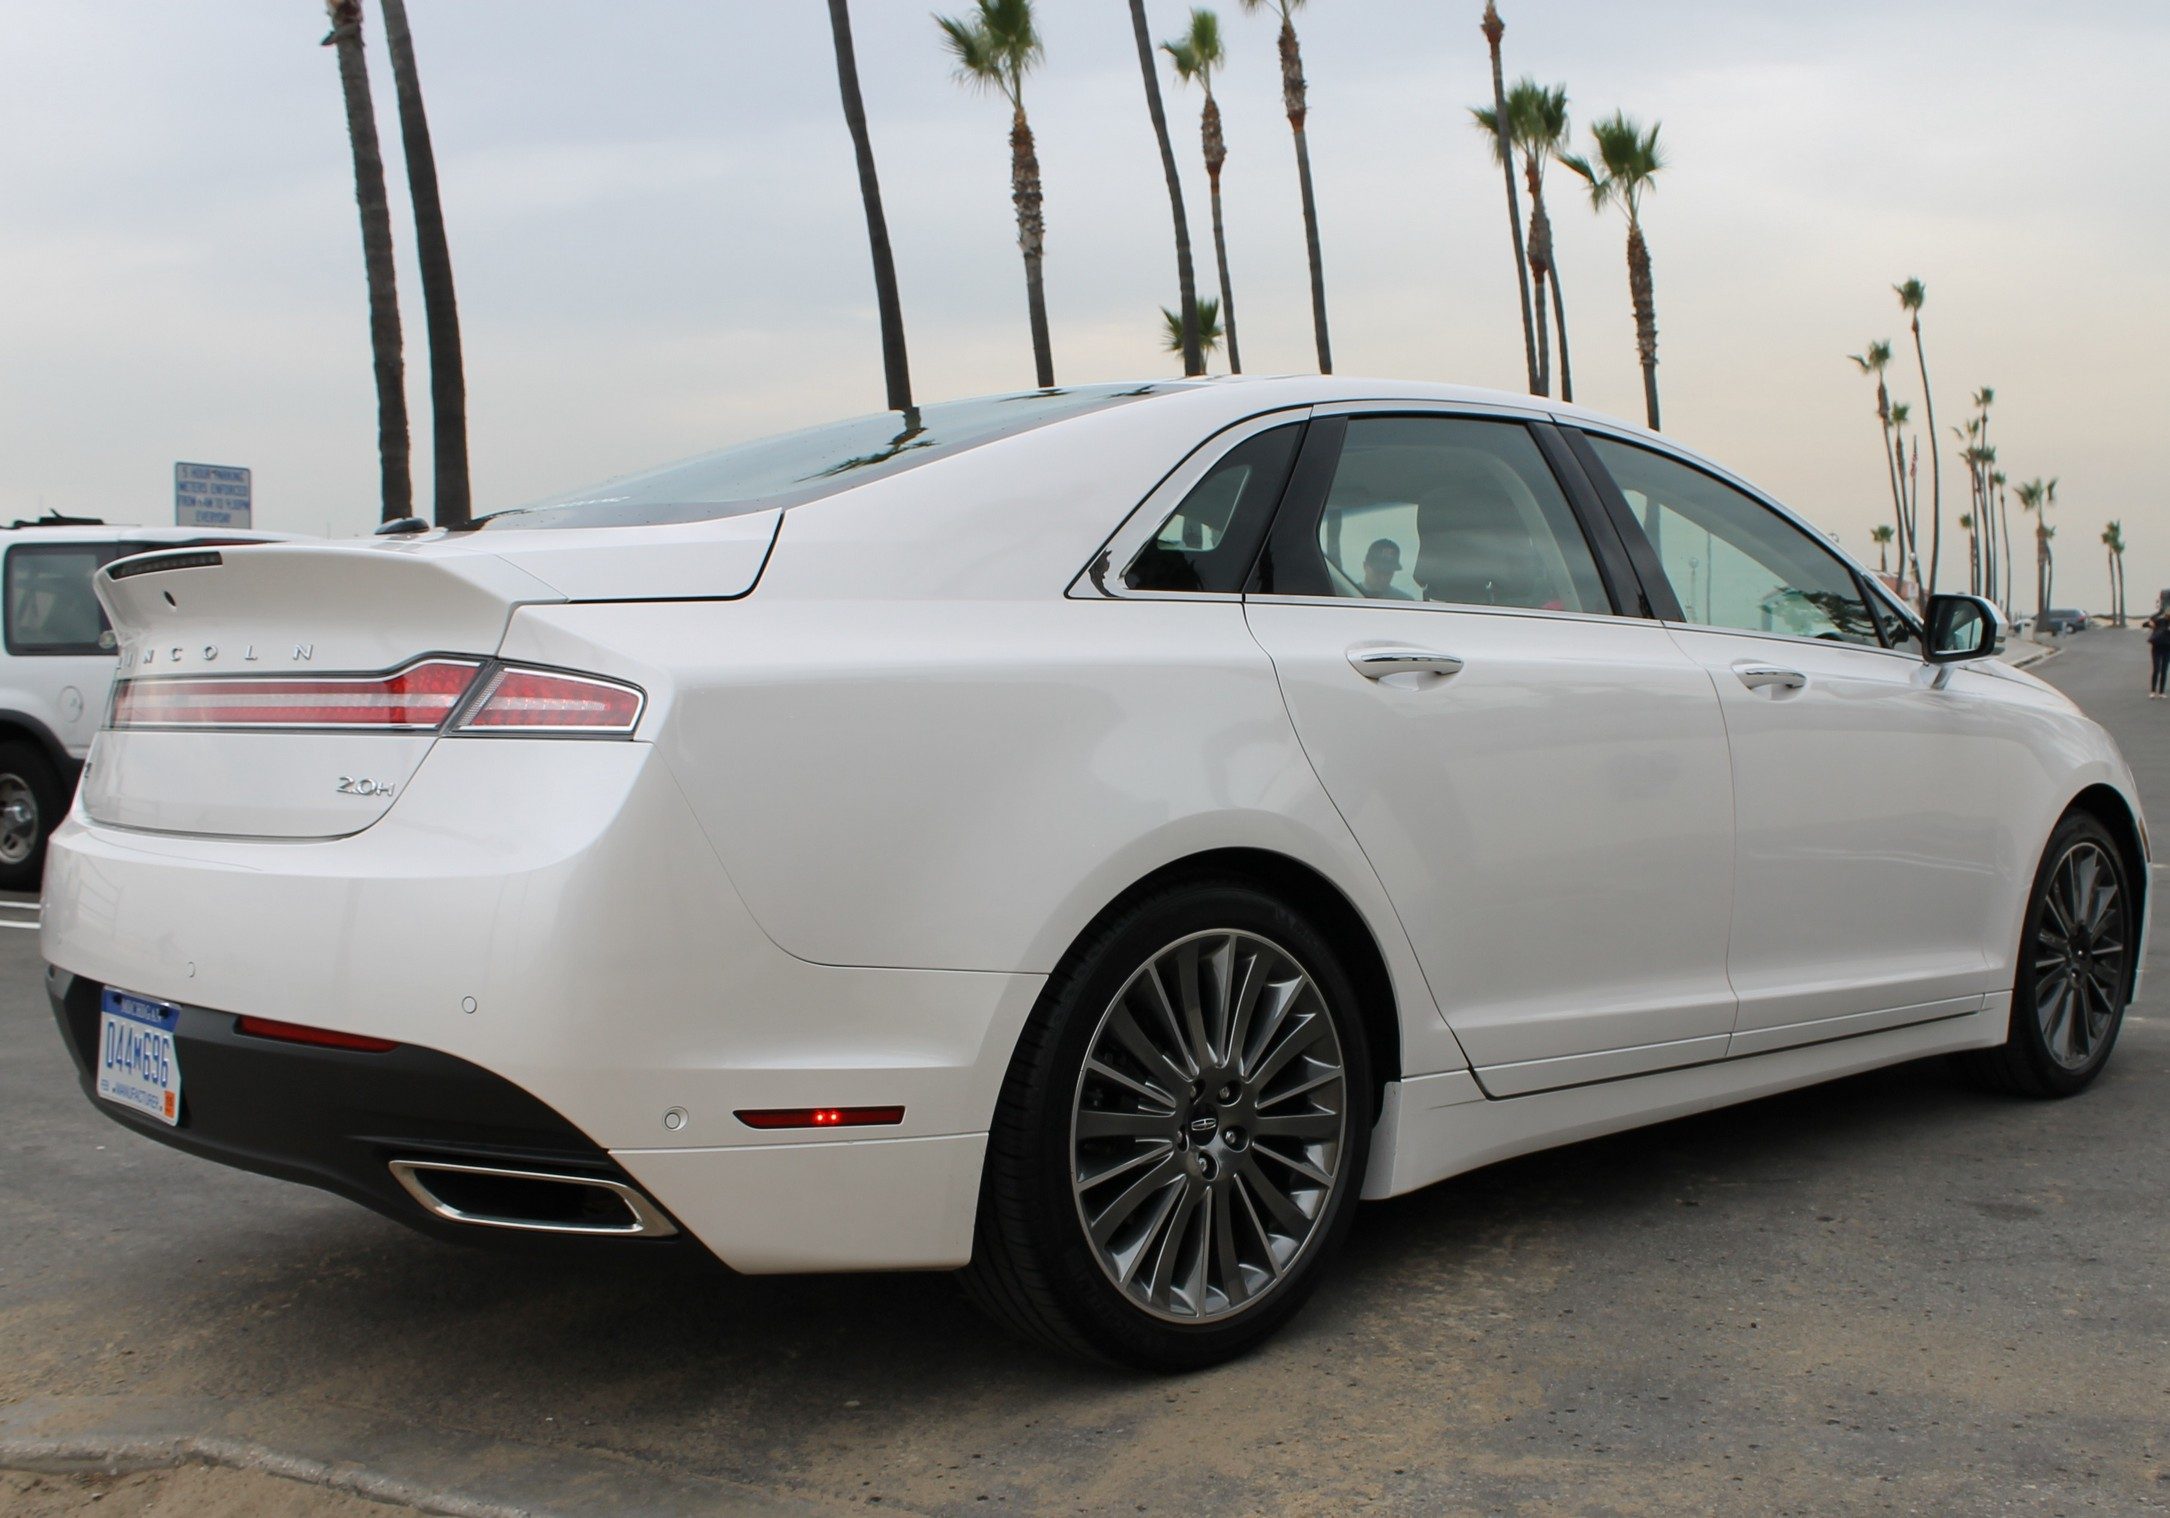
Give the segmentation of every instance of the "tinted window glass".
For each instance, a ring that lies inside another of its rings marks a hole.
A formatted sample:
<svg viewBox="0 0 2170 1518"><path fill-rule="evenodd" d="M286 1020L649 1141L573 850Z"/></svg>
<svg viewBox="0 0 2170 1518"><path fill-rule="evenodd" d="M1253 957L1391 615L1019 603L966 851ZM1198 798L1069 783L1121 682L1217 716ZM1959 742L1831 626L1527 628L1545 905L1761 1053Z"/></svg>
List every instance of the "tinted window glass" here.
<svg viewBox="0 0 2170 1518"><path fill-rule="evenodd" d="M1232 592L1240 590L1263 531L1281 494L1303 430L1299 424L1265 430L1231 449L1189 492L1127 569L1124 582L1132 590Z"/></svg>
<svg viewBox="0 0 2170 1518"><path fill-rule="evenodd" d="M111 554L109 546L96 544L62 545L14 546L7 551L5 579L6 648L17 654L110 652L115 644L92 588L91 576Z"/></svg>
<svg viewBox="0 0 2170 1518"><path fill-rule="evenodd" d="M1352 419L1314 538L1331 594L1354 598L1608 613L1612 610L1579 523L1526 428L1517 423L1458 417L1377 417ZM1315 573L1291 583L1283 593L1313 593Z"/></svg>
<svg viewBox="0 0 2170 1518"><path fill-rule="evenodd" d="M1044 425L1161 392L1170 387L1133 385L1080 387L934 404L912 413L882 413L747 443L485 518L478 524L486 529L624 526L703 520L804 503L955 453Z"/></svg>
<svg viewBox="0 0 2170 1518"><path fill-rule="evenodd" d="M1623 493L1658 556L1688 622L1713 627L1878 645L1878 632L1853 572L1829 547L1753 498L1692 467L1643 448L1591 434L1591 444Z"/></svg>

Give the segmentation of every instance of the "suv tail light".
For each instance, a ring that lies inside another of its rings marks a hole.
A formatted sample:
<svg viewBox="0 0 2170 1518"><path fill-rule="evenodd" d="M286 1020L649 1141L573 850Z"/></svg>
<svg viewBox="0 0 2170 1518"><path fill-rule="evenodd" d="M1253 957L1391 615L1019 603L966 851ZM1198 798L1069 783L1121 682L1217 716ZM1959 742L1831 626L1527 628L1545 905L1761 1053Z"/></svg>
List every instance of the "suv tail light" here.
<svg viewBox="0 0 2170 1518"><path fill-rule="evenodd" d="M431 656L384 675L140 677L116 682L108 726L117 729L191 729L341 730L484 735L630 737L646 699L638 687L598 677L459 657Z"/></svg>

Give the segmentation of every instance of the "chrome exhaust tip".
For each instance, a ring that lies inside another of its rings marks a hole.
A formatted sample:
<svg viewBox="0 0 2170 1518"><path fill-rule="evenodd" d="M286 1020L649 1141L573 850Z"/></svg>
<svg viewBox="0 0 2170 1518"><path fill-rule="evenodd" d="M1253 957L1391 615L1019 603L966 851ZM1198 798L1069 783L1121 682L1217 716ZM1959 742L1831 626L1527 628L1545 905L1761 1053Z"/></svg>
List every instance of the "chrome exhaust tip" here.
<svg viewBox="0 0 2170 1518"><path fill-rule="evenodd" d="M437 1160L390 1160L390 1174L429 1212L453 1222L519 1231L578 1236L663 1238L675 1235L679 1230L654 1202L635 1188L610 1178Z"/></svg>

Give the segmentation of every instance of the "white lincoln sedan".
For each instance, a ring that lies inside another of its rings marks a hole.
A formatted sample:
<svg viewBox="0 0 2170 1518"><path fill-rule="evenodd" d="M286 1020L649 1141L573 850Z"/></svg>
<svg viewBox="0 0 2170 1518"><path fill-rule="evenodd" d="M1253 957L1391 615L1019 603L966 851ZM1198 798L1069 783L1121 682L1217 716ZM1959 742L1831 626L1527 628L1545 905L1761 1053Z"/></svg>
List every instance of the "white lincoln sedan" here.
<svg viewBox="0 0 2170 1518"><path fill-rule="evenodd" d="M1895 1062L1954 1053L2006 1091L2073 1094L2100 1073L2133 992L2146 918L2147 842L2129 770L2107 735L2046 684L1992 659L1999 616L1985 601L1940 596L1920 621L1818 533L1747 484L1663 438L1569 407L1461 388L1304 378L1084 387L929 406L736 447L443 534L143 554L102 569L97 587L122 644L120 682L49 866L43 945L59 1025L96 1106L138 1132L208 1158L327 1188L441 1237L576 1236L632 1250L702 1247L739 1272L954 1268L1000 1320L1045 1343L1133 1365L1177 1369L1227 1358L1275 1330L1316 1286L1360 1199L1392 1196L1509 1156Z"/></svg>

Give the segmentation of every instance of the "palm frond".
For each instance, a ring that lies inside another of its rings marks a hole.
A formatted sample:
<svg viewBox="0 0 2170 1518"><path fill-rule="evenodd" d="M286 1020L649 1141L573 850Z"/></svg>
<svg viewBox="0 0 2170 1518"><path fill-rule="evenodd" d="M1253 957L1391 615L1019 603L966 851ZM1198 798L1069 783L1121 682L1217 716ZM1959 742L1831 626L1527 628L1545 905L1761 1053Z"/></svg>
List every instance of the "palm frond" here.
<svg viewBox="0 0 2170 1518"><path fill-rule="evenodd" d="M1212 352L1219 348L1223 339L1219 316L1220 308L1218 298L1201 297L1196 300L1200 347L1203 352ZM1162 307L1161 311L1165 324L1165 347L1168 352L1181 353L1184 346L1183 322L1180 310Z"/></svg>
<svg viewBox="0 0 2170 1518"><path fill-rule="evenodd" d="M1919 312L1925 301L1925 284L1917 278L1910 278L1892 288L1899 298L1902 309L1911 312Z"/></svg>

